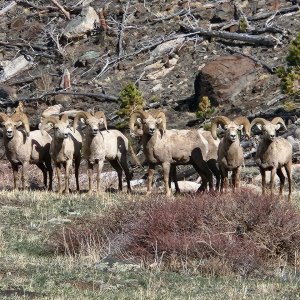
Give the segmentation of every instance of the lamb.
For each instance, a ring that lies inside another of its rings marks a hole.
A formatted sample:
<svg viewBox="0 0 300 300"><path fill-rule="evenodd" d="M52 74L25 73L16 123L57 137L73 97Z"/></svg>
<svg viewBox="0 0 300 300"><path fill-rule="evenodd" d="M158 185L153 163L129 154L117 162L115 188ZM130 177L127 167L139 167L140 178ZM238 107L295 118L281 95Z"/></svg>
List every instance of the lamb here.
<svg viewBox="0 0 300 300"><path fill-rule="evenodd" d="M0 121L4 127L4 141L5 151L7 158L10 162L12 167L14 180L14 189L18 189L19 171L19 167L22 166L21 180L23 189L26 189L28 168L29 163L37 165L43 173L43 178L44 186L47 187L47 175L49 175L49 184L48 189L52 191L52 185L53 171L51 163L51 158L49 153L51 138L48 134L42 135L40 131L37 130L30 132L29 121L27 115L20 111L10 116L10 117L4 113L0 113ZM23 124L25 130L17 128Z"/></svg>
<svg viewBox="0 0 300 300"><path fill-rule="evenodd" d="M147 188L147 194L151 193L154 172L156 164L161 164L163 168L165 188L167 197L171 195L170 182L170 172L176 183L176 165L192 164L201 177L202 179L202 184L199 189L202 190L206 189L207 183L209 183L209 187L212 191L213 187L212 174L205 160L207 158L202 154L206 153L206 148L204 140L198 133L196 130L166 130L166 118L164 112L159 112L154 116L147 112L143 111L139 111L132 114L129 122L129 126L132 134L138 134L142 133L142 141L144 153L149 164ZM141 118L142 124L142 130L135 130L135 124L138 118Z"/></svg>
<svg viewBox="0 0 300 300"><path fill-rule="evenodd" d="M280 180L280 186L279 195L282 196L285 181L285 177L282 171L282 167L284 167L287 175L289 185L289 189L288 200L291 201L292 184L291 180L292 154L292 145L285 139L280 137L276 137L276 132L280 127L281 125L286 129L283 119L279 117L275 117L271 122L265 119L261 118L255 118L251 123L251 129L255 124L262 132L262 138L258 146L255 158L256 163L259 167L262 178L262 193L265 194L266 184L266 178L265 171L271 171L271 175L270 184L271 194L273 194L274 185L275 173L276 172Z"/></svg>
<svg viewBox="0 0 300 300"><path fill-rule="evenodd" d="M124 170L127 183L127 188L128 192L131 192L130 182L131 176L127 162L128 140L119 130L107 130L107 125L105 115L101 110L93 114L89 112L80 111L75 117L73 125L73 129L76 130L78 124L81 119L84 119L87 126L86 131L83 135L84 140L83 155L88 161L89 187L89 193L91 194L93 189L92 188L93 166L98 163L97 176L97 192L100 193L100 175L102 171L105 160L108 160L113 168L117 171L118 177L118 187L119 191L122 191L122 170ZM99 125L104 123L105 131L99 131Z"/></svg>
<svg viewBox="0 0 300 300"><path fill-rule="evenodd" d="M81 153L82 139L81 135L77 130L74 132L71 131L68 119L68 115L65 114L59 119L53 116L49 116L43 119L42 124L40 130L44 135L44 130L48 124L52 125L54 129L54 133L50 148L51 157L54 163L57 175L58 181L58 192L60 193L65 192L63 193L69 194L69 177L71 169L72 164L73 160L75 164L75 170L76 188L78 192L80 190L79 185L79 168L81 157ZM64 192L61 183L61 167L64 166L65 170L65 187Z"/></svg>
<svg viewBox="0 0 300 300"><path fill-rule="evenodd" d="M238 136L238 131L244 129L245 135L250 138L250 123L248 119L244 117L236 117L233 121L228 118L224 116L218 116L213 118L211 124L211 132L214 139L217 139L217 135L216 132L218 124L224 125L226 130L223 138L222 138L218 147L218 161L219 167L221 174L221 191L227 191L228 187L228 172L232 170L232 186L234 190L240 186L240 168L244 163L243 150L240 144Z"/></svg>

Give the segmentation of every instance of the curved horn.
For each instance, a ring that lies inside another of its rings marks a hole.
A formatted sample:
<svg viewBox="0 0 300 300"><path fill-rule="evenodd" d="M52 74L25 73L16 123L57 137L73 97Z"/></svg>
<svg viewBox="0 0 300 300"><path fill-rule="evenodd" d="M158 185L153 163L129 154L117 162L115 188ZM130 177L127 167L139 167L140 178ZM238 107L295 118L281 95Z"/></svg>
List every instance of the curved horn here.
<svg viewBox="0 0 300 300"><path fill-rule="evenodd" d="M61 118L59 119L63 122L67 122L68 120L68 114L62 114Z"/></svg>
<svg viewBox="0 0 300 300"><path fill-rule="evenodd" d="M8 117L5 113L0 112L0 122L4 122L7 121Z"/></svg>
<svg viewBox="0 0 300 300"><path fill-rule="evenodd" d="M158 128L164 132L166 131L166 118L165 113L160 111L161 112L158 112L155 116L156 119L160 119L159 118L161 119L161 124L160 122Z"/></svg>
<svg viewBox="0 0 300 300"><path fill-rule="evenodd" d="M40 127L40 131L42 131L43 132L45 127L48 123L52 123L53 125L57 123L59 121L58 118L57 118L53 116L49 116L43 119Z"/></svg>
<svg viewBox="0 0 300 300"><path fill-rule="evenodd" d="M135 126L134 126L136 121L138 117L141 117L143 119L147 118L149 115L149 113L144 111L136 111L138 112L134 112L131 116L129 122L129 127L131 132L136 133Z"/></svg>
<svg viewBox="0 0 300 300"><path fill-rule="evenodd" d="M88 112L81 111L77 113L74 119L73 124L73 131L75 132L78 125L79 120L82 118L85 120L89 118L90 116L91 118L91 114Z"/></svg>
<svg viewBox="0 0 300 300"><path fill-rule="evenodd" d="M280 124L286 129L287 129L284 121L281 117L276 117L270 122L275 125Z"/></svg>
<svg viewBox="0 0 300 300"><path fill-rule="evenodd" d="M226 125L230 123L230 119L225 116L218 116L214 117L211 121L211 131L212 135L215 140L217 139L217 132L216 134L218 124Z"/></svg>
<svg viewBox="0 0 300 300"><path fill-rule="evenodd" d="M25 131L28 137L30 130L29 121L27 115L22 112L18 112L14 114L11 117L12 121L16 122L20 122L19 121L23 123L25 130Z"/></svg>
<svg viewBox="0 0 300 300"><path fill-rule="evenodd" d="M243 125L243 129L245 134L247 137L248 138L250 138L251 125L248 119L249 118L243 117L245 116L241 116L236 118L232 121L238 125Z"/></svg>
<svg viewBox="0 0 300 300"><path fill-rule="evenodd" d="M266 125L269 121L265 120L267 119L261 118L256 118L253 120L252 121L250 125L250 131L251 131L253 126L256 124Z"/></svg>
<svg viewBox="0 0 300 300"><path fill-rule="evenodd" d="M103 119L103 123L106 130L107 130L107 123L105 115L103 111L97 111L99 112L95 112L94 115L96 118L101 119L101 118Z"/></svg>

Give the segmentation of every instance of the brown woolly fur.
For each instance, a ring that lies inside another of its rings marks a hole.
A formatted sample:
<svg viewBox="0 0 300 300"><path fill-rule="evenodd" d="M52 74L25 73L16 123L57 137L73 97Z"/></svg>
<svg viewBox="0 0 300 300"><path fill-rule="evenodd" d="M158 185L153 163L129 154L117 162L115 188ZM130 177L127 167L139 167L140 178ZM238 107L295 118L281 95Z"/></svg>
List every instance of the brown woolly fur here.
<svg viewBox="0 0 300 300"><path fill-rule="evenodd" d="M83 252L87 245L92 241L97 247L102 248L109 244L111 255L115 257L129 258L144 262L148 267L158 262L164 269L179 270L182 266L183 262L187 265L197 264L197 271L212 274L227 274L233 272L242 275L255 274L256 271L266 272L273 262L282 258L289 264L293 264L296 255L300 250L300 212L290 204L281 202L276 198L259 195L246 189L233 194L225 194L214 196L206 194L171 199L165 198L146 198L145 200L120 203L116 208L107 209L101 216L90 219L81 218L75 223L62 228L56 228L50 237L49 244L57 252L76 255Z"/></svg>

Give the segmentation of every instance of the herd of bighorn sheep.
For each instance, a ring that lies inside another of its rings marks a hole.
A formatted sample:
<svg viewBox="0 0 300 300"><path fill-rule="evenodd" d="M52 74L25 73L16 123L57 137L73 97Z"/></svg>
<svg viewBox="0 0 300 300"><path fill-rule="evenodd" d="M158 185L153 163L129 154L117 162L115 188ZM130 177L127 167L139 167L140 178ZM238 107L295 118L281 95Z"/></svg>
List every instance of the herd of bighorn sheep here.
<svg viewBox="0 0 300 300"><path fill-rule="evenodd" d="M155 112L137 111L130 116L129 125L131 135L141 137L145 157L148 164L147 195L151 192L155 167L161 164L163 171L163 177L167 196L171 196L171 181L174 181L176 192L180 191L177 180L176 166L189 164L193 166L201 178L202 182L199 191L212 190L227 192L229 184L228 173L232 171L232 191L240 187L240 170L244 163L243 149L240 144L240 138L242 134L248 139L254 126L263 134L257 149L255 161L260 171L262 179L262 194L266 189L266 171L271 171L270 190L273 195L275 172L279 176L280 182L279 194L282 195L285 181L285 176L282 170L283 166L288 179L289 187L288 199L291 200L292 184L291 172L292 162L292 146L286 139L276 136L276 132L281 126L286 129L283 118L277 117L270 121L258 117L251 122L245 117L238 117L232 120L224 116L214 117L211 121L211 131L206 131L202 129L183 130L167 129L165 113L161 112ZM43 171L43 181L46 188L52 191L53 168L54 164L58 182L57 187L59 193L69 193L69 179L72 167L74 164L77 191L79 191L79 170L81 159L85 159L88 165L89 193L93 193L93 167L97 164L97 192L101 191L100 177L105 160L109 162L118 174L118 188L122 191L122 174L124 170L128 192L131 192L131 173L127 162L128 140L125 135L118 130L108 128L105 113L77 111L71 127L71 119L68 114L54 115L43 117L38 130L30 131L29 121L24 111L18 111L10 116L4 113L0 113L0 122L3 128L3 136L6 155L11 164L14 181L14 189L18 189L19 168L22 167L21 179L23 188L26 188L28 163L36 164ZM61 174L63 166L65 170L65 183L63 188ZM216 132L221 128L224 133L223 138L219 139ZM215 176L215 187L212 183ZM51 135L47 133L53 128Z"/></svg>

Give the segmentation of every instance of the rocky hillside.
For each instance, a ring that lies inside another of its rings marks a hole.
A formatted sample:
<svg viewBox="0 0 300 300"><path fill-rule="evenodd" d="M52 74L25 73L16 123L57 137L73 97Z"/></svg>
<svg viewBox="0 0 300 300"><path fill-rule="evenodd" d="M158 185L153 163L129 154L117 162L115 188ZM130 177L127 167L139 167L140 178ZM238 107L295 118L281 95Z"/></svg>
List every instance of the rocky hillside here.
<svg viewBox="0 0 300 300"><path fill-rule="evenodd" d="M53 104L62 104L65 109L84 109L93 108L106 111L111 126L120 121L116 113L119 109L118 96L123 87L130 82L134 82L142 92L148 107L159 107L167 113L169 127L183 128L188 124L195 124L195 112L202 97L208 96L214 108L214 113L230 115L245 114L249 116L268 112L272 113L279 108L282 112L289 97L281 92L279 77L274 72L275 67L286 65L286 58L291 41L300 30L299 1L272 0L188 1L152 1L122 0L102 1L98 0L22 1L0 2L0 109L4 111L9 107L16 107L19 100L24 100L27 113L31 116L31 123L34 127L39 119L41 111Z"/></svg>

